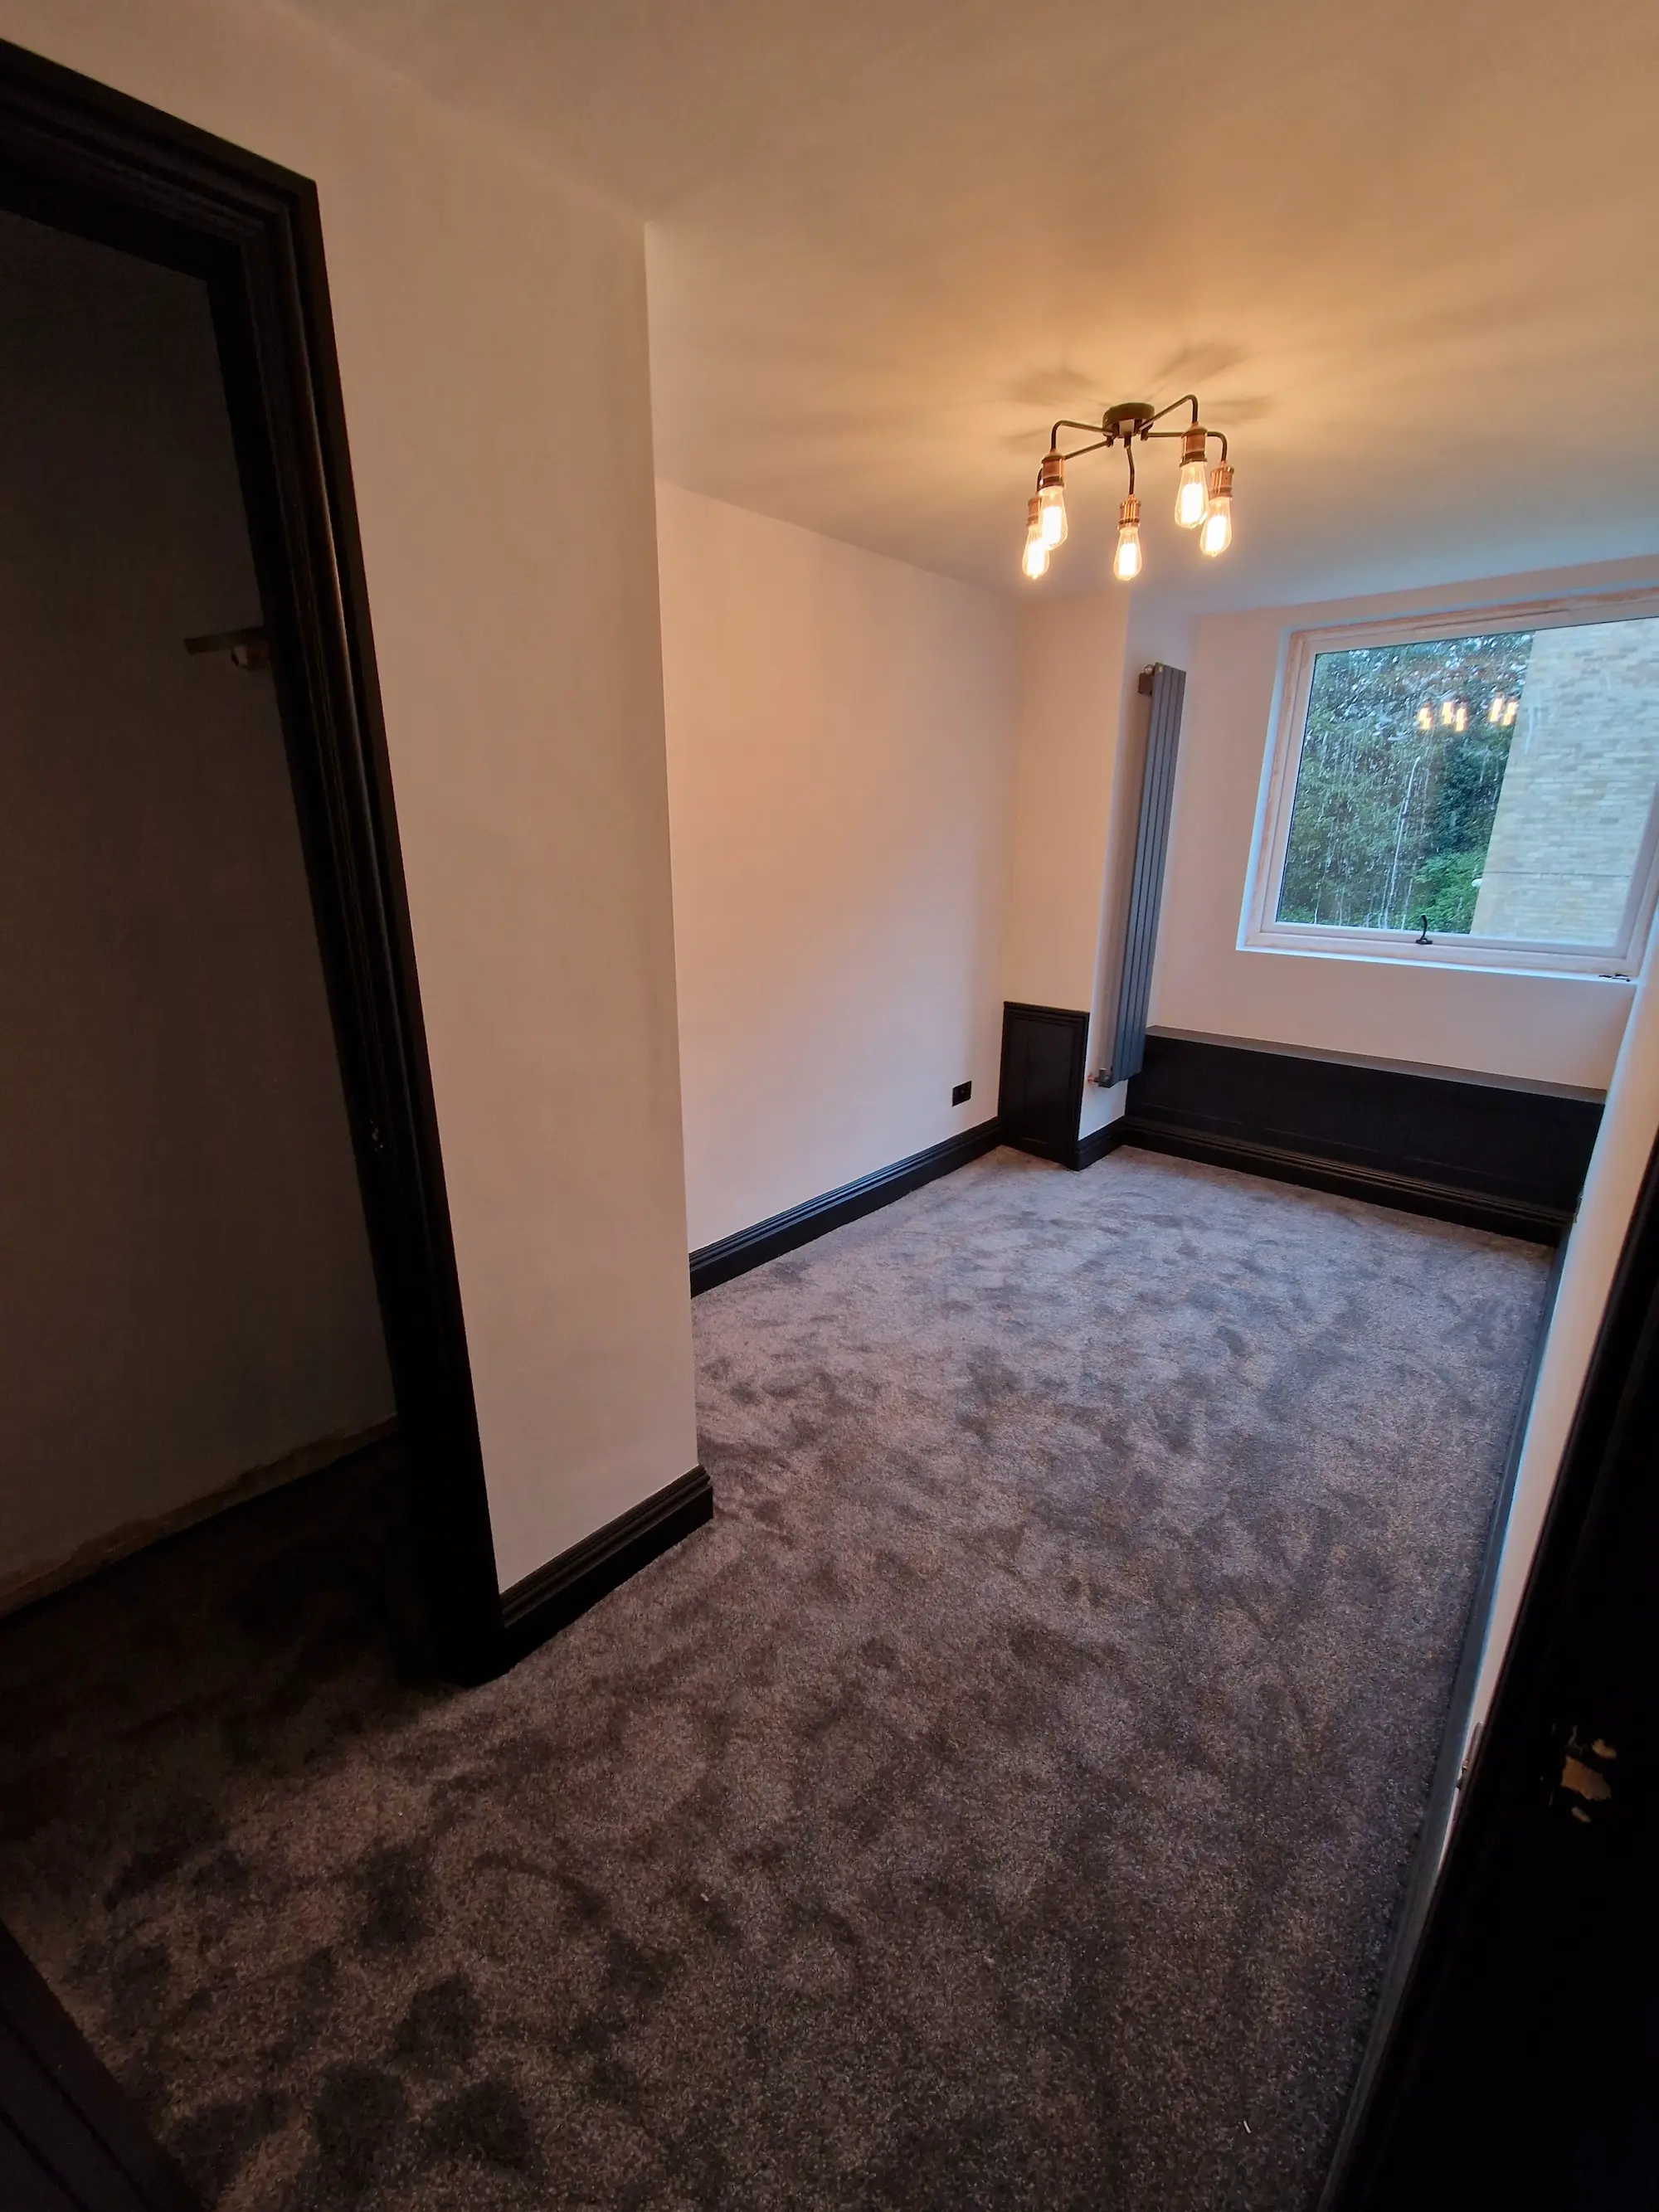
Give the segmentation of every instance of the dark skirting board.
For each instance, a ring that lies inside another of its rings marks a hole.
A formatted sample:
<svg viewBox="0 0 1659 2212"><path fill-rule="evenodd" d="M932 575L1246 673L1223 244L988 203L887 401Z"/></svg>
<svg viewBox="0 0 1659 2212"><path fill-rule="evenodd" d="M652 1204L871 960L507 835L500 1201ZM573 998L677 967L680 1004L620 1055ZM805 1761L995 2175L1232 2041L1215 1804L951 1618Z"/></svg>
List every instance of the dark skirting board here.
<svg viewBox="0 0 1659 2212"><path fill-rule="evenodd" d="M1085 1169L1108 1155L1127 1141L1125 1121L1121 1117L1076 1140L1073 1157L1068 1164L1079 1170Z"/></svg>
<svg viewBox="0 0 1659 2212"><path fill-rule="evenodd" d="M1572 1219L1600 1124L1601 1106L1589 1100L1400 1069L1380 1068L1154 1032L1147 1036L1144 1069L1131 1083L1122 1141L1545 1243L1557 1243Z"/></svg>
<svg viewBox="0 0 1659 2212"><path fill-rule="evenodd" d="M961 1134L690 1254L691 1288L694 1297L793 1250L971 1163L1003 1142L1018 1142L1005 1136L999 1119L993 1118ZM1125 1125L1121 1120L1073 1143L1060 1164L1076 1170L1087 1167L1123 1143Z"/></svg>
<svg viewBox="0 0 1659 2212"><path fill-rule="evenodd" d="M508 1656L514 1662L562 1629L643 1566L713 1517L713 1489L707 1473L699 1466L611 1521L503 1593L502 1607Z"/></svg>
<svg viewBox="0 0 1659 2212"><path fill-rule="evenodd" d="M690 1253L690 1285L693 1296L722 1284L876 1210L983 1155L1000 1141L999 1122L994 1118L909 1157Z"/></svg>

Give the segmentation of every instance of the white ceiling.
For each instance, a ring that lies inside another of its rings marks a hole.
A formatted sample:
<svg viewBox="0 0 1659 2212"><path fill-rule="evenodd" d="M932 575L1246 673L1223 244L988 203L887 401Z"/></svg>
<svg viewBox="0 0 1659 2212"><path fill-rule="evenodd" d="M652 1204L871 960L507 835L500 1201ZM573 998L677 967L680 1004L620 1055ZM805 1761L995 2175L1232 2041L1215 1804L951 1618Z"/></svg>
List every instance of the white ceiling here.
<svg viewBox="0 0 1659 2212"><path fill-rule="evenodd" d="M1174 449L1147 448L1147 587L1209 605L1258 603L1659 551L1659 441L1650 420L1659 333L1659 167L1652 153L1659 14L1650 0L1195 1L1183 15L1139 16L1101 0L300 0L303 11L445 99L501 125L557 170L647 221L659 471L678 483L939 570L1014 592L1091 586L1105 580L1123 461L1116 453L1073 468L1073 538L1040 587L1017 574L1025 502L1051 417L1198 387L1207 419L1233 435L1237 538L1213 568L1169 523Z"/></svg>

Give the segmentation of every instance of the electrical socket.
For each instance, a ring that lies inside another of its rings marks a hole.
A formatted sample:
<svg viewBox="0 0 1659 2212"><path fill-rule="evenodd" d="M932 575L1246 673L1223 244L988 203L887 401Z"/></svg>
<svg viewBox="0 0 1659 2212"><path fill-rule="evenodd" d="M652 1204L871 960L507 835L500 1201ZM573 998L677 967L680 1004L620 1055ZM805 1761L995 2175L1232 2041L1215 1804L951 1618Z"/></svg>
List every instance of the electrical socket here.
<svg viewBox="0 0 1659 2212"><path fill-rule="evenodd" d="M958 1084L953 1087L951 1103L954 1106L966 1103L971 1098L972 1086L971 1080Z"/></svg>

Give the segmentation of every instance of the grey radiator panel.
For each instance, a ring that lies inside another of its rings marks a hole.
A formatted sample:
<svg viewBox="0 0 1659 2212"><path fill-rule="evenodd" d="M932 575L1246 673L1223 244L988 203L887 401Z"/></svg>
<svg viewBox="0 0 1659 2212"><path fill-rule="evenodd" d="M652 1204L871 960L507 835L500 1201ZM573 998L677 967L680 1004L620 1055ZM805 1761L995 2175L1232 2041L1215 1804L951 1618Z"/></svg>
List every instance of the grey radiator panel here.
<svg viewBox="0 0 1659 2212"><path fill-rule="evenodd" d="M1142 1066L1176 775L1186 675L1182 670L1160 663L1152 668L1149 726L1136 846L1109 1073L1111 1082L1120 1082L1139 1073Z"/></svg>

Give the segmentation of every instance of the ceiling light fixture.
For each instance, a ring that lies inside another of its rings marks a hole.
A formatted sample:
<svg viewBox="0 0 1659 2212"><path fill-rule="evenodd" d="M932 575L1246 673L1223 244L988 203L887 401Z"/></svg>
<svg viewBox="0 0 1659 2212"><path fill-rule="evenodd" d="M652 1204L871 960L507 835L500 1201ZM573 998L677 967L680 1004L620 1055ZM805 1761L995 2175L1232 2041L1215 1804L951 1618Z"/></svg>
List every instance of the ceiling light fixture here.
<svg viewBox="0 0 1659 2212"><path fill-rule="evenodd" d="M1036 495L1029 501L1027 537L1021 567L1034 581L1046 574L1050 556L1069 536L1065 499L1065 464L1080 455L1121 444L1128 466L1128 493L1121 504L1113 574L1121 581L1132 581L1143 569L1133 444L1152 438L1181 438L1182 447L1175 510L1177 526L1200 531L1200 552L1216 558L1231 545L1233 469L1228 460L1228 441L1224 434L1208 429L1200 422L1197 395L1188 394L1159 410L1145 403L1122 403L1105 410L1099 425L1063 418L1053 426L1049 448L1040 465ZM1099 433L1089 443L1062 453L1058 444L1061 428ZM1191 408L1190 424L1180 429L1160 430L1153 426L1182 407ZM1207 464L1208 446L1212 439L1219 444L1220 461L1212 471Z"/></svg>

